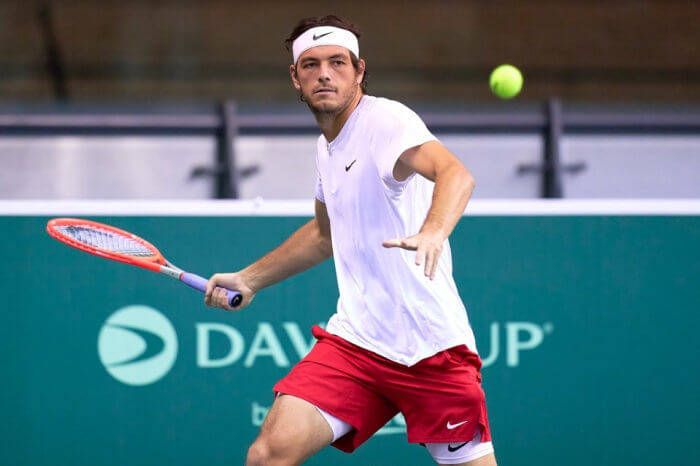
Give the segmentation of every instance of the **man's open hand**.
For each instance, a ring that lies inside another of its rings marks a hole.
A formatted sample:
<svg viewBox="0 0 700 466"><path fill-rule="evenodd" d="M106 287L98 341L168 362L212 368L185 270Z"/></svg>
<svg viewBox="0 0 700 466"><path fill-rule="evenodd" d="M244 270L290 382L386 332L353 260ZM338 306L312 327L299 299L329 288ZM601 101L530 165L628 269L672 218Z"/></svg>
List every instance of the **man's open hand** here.
<svg viewBox="0 0 700 466"><path fill-rule="evenodd" d="M424 263L424 274L432 280L434 278L437 265L443 247L444 239L441 234L422 232L412 236L388 240L383 242L382 245L387 248L399 247L403 249L416 251L416 256L415 263L419 266Z"/></svg>

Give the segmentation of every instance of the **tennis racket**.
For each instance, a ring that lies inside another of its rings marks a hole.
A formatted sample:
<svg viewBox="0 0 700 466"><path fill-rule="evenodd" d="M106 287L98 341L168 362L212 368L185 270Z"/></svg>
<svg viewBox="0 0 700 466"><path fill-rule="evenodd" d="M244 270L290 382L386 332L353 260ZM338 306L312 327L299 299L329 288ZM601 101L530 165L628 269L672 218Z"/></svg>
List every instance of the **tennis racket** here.
<svg viewBox="0 0 700 466"><path fill-rule="evenodd" d="M50 220L47 224L47 232L56 239L68 245L83 251L105 258L137 266L175 278L189 286L200 291L205 292L208 280L195 274L183 271L165 259L156 247L145 240L129 232L104 224L88 220L69 218L58 218ZM242 300L241 294L236 291L227 290L228 300L232 308L238 306Z"/></svg>

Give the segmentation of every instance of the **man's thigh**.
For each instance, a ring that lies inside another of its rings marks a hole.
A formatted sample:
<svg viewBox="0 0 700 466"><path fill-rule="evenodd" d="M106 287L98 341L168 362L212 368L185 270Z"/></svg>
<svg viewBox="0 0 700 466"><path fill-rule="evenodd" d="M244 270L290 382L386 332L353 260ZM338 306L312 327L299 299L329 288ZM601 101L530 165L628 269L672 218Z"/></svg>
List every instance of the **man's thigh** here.
<svg viewBox="0 0 700 466"><path fill-rule="evenodd" d="M481 466L495 466L494 449L491 441L482 442L482 434L480 430L476 430L472 440L468 442L454 443L450 442L446 443L431 443L425 444L426 449L428 450L436 463L442 465L458 465Z"/></svg>
<svg viewBox="0 0 700 466"><path fill-rule="evenodd" d="M462 463L454 464L446 464L438 463L439 466L498 466L495 459L495 455L492 453L474 460Z"/></svg>
<svg viewBox="0 0 700 466"><path fill-rule="evenodd" d="M332 442L333 436L332 431L328 423L321 414L311 403L290 395L282 395L276 398L261 428L260 433L253 446L263 450L263 456L268 456L272 459L279 458L288 459L292 463L300 463Z"/></svg>

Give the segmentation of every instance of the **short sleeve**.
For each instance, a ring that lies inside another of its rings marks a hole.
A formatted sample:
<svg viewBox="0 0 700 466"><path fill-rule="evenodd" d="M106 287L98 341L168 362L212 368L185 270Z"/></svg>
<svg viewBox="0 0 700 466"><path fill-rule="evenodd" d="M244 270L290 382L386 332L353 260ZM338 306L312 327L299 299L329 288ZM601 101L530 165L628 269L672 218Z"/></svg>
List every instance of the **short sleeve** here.
<svg viewBox="0 0 700 466"><path fill-rule="evenodd" d="M385 101L376 115L378 119L375 131L373 135L373 151L379 174L383 182L390 188L401 188L408 180L401 182L394 179L393 172L397 160L406 150L437 139L428 129L420 117L412 110L399 102L391 101Z"/></svg>

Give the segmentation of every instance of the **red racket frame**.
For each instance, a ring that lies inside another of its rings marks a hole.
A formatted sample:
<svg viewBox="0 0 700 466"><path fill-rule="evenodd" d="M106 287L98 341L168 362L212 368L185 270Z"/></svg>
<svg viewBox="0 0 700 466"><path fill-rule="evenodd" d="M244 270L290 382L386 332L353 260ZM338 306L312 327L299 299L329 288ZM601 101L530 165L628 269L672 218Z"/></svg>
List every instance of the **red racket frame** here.
<svg viewBox="0 0 700 466"><path fill-rule="evenodd" d="M56 218L51 220L47 224L47 231L50 236L62 242L82 251L109 259L137 266L151 271L160 272L162 267L168 263L157 248L147 241L131 233L112 226L89 220L72 218ZM57 230L56 226L81 226L86 225L113 232L126 237L143 245L153 253L153 256L145 258L128 255L106 250L76 241Z"/></svg>
<svg viewBox="0 0 700 466"><path fill-rule="evenodd" d="M56 218L49 221L46 228L49 235L65 244L85 252L101 257L136 266L172 277L201 292L206 292L207 279L196 274L183 271L165 259L158 249L147 241L127 231L112 226L89 220L72 218ZM56 229L61 226L89 226L116 233L132 240L142 245L154 254L150 257L139 257L110 251L74 240ZM228 301L231 308L237 307L242 301L242 296L240 292L231 290L226 290Z"/></svg>

